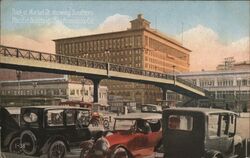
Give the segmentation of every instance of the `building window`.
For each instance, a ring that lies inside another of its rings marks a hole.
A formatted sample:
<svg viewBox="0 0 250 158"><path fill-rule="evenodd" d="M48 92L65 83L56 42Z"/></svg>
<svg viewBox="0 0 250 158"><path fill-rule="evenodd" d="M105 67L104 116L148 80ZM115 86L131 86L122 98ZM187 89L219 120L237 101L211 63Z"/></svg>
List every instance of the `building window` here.
<svg viewBox="0 0 250 158"><path fill-rule="evenodd" d="M62 95L66 95L66 89L61 89L61 93Z"/></svg>
<svg viewBox="0 0 250 158"><path fill-rule="evenodd" d="M54 95L59 95L59 89L54 89Z"/></svg>
<svg viewBox="0 0 250 158"><path fill-rule="evenodd" d="M88 90L85 90L84 95L87 96L88 96Z"/></svg>
<svg viewBox="0 0 250 158"><path fill-rule="evenodd" d="M75 95L75 90L73 89L70 90L70 95Z"/></svg>

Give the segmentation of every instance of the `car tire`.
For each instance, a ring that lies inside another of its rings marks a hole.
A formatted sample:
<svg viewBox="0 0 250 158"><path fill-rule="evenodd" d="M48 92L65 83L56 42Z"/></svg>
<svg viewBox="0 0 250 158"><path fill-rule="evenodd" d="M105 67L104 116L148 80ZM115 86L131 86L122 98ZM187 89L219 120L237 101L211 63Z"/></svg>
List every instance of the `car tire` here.
<svg viewBox="0 0 250 158"><path fill-rule="evenodd" d="M104 129L109 129L109 121L105 119L103 122L103 125Z"/></svg>
<svg viewBox="0 0 250 158"><path fill-rule="evenodd" d="M99 120L96 119L92 119L90 124L92 124L92 127L98 127L99 125Z"/></svg>
<svg viewBox="0 0 250 158"><path fill-rule="evenodd" d="M23 153L27 154L25 155L29 155L31 156L36 154L37 152L37 141L36 137L33 132L29 130L26 130L22 132L20 138L21 141L20 142L23 147L22 149Z"/></svg>
<svg viewBox="0 0 250 158"><path fill-rule="evenodd" d="M129 154L126 149L123 148L123 147L120 147L116 148L113 152L111 156L111 158L130 158Z"/></svg>
<svg viewBox="0 0 250 158"><path fill-rule="evenodd" d="M22 151L21 141L20 137L14 137L11 141L9 145L9 152L13 153L20 154L24 151Z"/></svg>
<svg viewBox="0 0 250 158"><path fill-rule="evenodd" d="M211 158L224 158L220 155L215 155Z"/></svg>
<svg viewBox="0 0 250 158"><path fill-rule="evenodd" d="M80 154L80 158L86 158L89 152L89 149L82 149Z"/></svg>
<svg viewBox="0 0 250 158"><path fill-rule="evenodd" d="M64 158L64 157L66 153L66 147L63 141L58 140L54 142L50 145L48 152L48 158Z"/></svg>

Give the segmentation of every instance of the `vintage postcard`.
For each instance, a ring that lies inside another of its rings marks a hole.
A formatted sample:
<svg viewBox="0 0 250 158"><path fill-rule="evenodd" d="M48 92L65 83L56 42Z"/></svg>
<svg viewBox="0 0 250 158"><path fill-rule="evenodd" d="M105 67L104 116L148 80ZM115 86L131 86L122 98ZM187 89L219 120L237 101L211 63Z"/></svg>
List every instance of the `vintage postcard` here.
<svg viewBox="0 0 250 158"><path fill-rule="evenodd" d="M0 158L30 157L57 158L142 158L246 158L250 156L250 1L152 1L148 0L134 1L85 1L75 0L71 1L59 0L44 1L40 0L1 0L0 5L1 18L0 25L0 121Z"/></svg>

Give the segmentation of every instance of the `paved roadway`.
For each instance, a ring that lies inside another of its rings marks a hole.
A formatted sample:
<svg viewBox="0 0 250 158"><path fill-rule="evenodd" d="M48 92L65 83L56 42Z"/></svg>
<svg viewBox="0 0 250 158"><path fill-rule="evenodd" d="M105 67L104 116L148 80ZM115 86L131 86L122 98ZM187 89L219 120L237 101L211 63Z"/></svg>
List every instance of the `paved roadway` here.
<svg viewBox="0 0 250 158"><path fill-rule="evenodd" d="M3 153L3 158L34 158L31 156L19 155L8 153ZM65 158L79 158L80 154L81 149L80 151L80 149L76 149L72 150L69 154L68 152ZM48 157L45 155L43 155L38 158L46 158ZM145 157L143 158L154 158L154 155L151 156ZM39 157L35 157L37 158Z"/></svg>

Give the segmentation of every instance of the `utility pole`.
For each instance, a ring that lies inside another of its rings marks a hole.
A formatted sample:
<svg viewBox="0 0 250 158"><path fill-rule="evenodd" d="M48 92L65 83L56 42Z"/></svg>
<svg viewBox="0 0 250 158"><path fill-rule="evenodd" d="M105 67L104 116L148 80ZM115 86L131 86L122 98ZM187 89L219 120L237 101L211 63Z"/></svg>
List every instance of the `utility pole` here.
<svg viewBox="0 0 250 158"><path fill-rule="evenodd" d="M183 44L183 21L182 23L182 46Z"/></svg>
<svg viewBox="0 0 250 158"><path fill-rule="evenodd" d="M175 84L176 79L175 72L175 67L177 66L173 65L172 68L173 66L173 74L174 86Z"/></svg>

